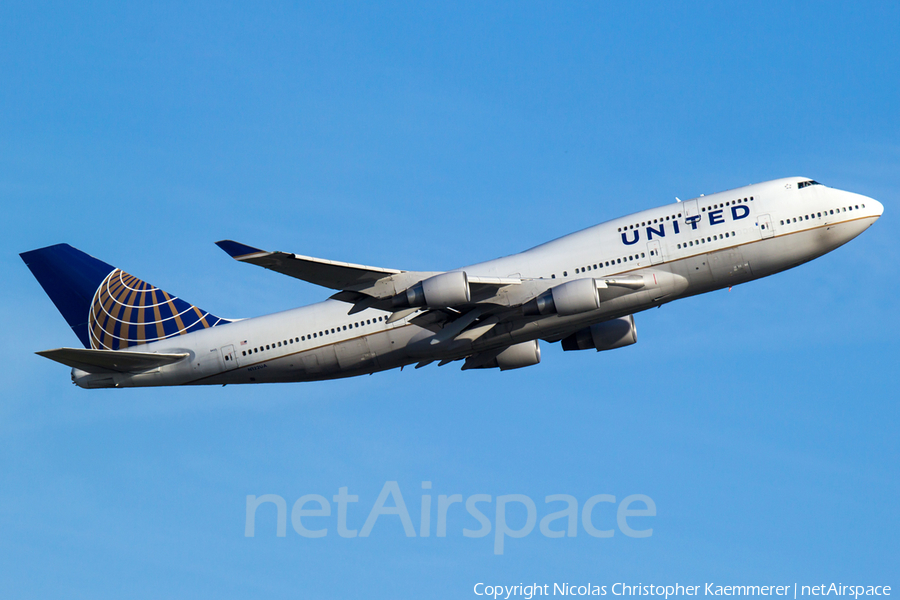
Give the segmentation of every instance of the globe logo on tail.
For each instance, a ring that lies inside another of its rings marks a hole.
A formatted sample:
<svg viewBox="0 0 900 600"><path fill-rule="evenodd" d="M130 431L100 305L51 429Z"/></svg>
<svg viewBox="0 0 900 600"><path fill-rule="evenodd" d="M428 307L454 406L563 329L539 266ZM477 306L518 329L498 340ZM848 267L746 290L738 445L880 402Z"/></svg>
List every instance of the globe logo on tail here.
<svg viewBox="0 0 900 600"><path fill-rule="evenodd" d="M198 308L117 268L108 274L95 292L88 315L88 325L91 348L117 350L152 342L230 322Z"/></svg>

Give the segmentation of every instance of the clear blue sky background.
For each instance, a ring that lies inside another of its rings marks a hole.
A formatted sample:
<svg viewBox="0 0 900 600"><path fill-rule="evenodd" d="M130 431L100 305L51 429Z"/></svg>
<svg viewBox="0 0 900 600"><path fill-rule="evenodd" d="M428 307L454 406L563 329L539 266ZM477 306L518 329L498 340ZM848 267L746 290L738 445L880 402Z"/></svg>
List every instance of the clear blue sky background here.
<svg viewBox="0 0 900 600"><path fill-rule="evenodd" d="M0 312L5 379L0 412L0 577L5 597L123 598L198 597L470 597L473 583L823 583L898 584L898 365L897 196L900 167L900 10L895 3L461 3L295 4L57 3L6 1L0 7L0 196L3 204ZM609 353L567 353L545 344L542 365L512 372L460 372L456 366L390 372L345 381L252 387L87 391L72 386L67 369L32 353L78 342L16 254L65 241L224 317L252 316L323 300L329 291L231 260L212 243L227 237L266 248L404 269L447 269L509 253L628 212L768 179L800 174L881 200L886 214L873 228L840 250L789 272L638 315L639 344ZM448 538L406 539L396 518L382 518L368 539L325 538L275 537L273 514L260 511L256 538L244 538L245 496L272 493L292 502L307 492L331 497L343 485L362 498L349 520L358 529L385 481L398 480L416 525L421 481L433 481L432 494L528 494L545 515L545 495L648 494L659 510L649 539L576 537L508 539L504 556L494 556L492 538L464 539L460 529L477 525L462 512L450 517Z"/></svg>

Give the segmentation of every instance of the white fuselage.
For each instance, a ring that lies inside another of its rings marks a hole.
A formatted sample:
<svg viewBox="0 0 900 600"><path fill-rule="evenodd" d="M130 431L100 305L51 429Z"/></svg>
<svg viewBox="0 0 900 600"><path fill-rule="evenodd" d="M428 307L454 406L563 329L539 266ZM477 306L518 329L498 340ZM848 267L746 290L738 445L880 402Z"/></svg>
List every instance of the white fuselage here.
<svg viewBox="0 0 900 600"><path fill-rule="evenodd" d="M766 182L639 212L579 231L517 254L461 268L470 276L521 278L523 284L502 289L492 301L516 306L564 282L585 278L604 278L642 275L654 284L640 291L604 297L599 309L567 317L518 315L504 320L476 341L460 340L437 344L437 328L414 324L415 314L388 324L389 311L370 309L348 316L350 304L334 300L209 328L131 349L139 352L188 353L191 359L141 374L93 375L74 369L73 380L83 387L104 387L306 381L346 377L436 360L456 360L472 354L537 339L554 340L592 324L642 311L675 300L771 275L826 254L860 234L882 215L883 206L872 198L815 184L797 189L803 178L790 178Z"/></svg>

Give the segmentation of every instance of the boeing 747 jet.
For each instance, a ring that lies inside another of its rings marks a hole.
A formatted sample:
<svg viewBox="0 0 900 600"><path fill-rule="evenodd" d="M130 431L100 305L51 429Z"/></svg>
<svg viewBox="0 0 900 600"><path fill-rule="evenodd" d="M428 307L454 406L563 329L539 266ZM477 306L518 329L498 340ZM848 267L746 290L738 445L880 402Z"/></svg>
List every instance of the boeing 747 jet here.
<svg viewBox="0 0 900 600"><path fill-rule="evenodd" d="M810 179L793 177L766 182L650 209L590 227L514 255L445 272L407 271L340 262L281 252L270 252L229 240L217 244L234 259L334 290L326 301L265 316L235 320L220 318L64 243L20 254L22 258L79 339L84 348L60 348L36 353L71 367L72 382L83 388L95 388L314 381L362 375L405 366L462 361L462 369L515 369L540 363L540 343L561 342L563 350L611 350L637 342L634 314L682 298L743 283L789 269L826 254L858 236L881 216L884 206L871 198L822 185Z"/></svg>

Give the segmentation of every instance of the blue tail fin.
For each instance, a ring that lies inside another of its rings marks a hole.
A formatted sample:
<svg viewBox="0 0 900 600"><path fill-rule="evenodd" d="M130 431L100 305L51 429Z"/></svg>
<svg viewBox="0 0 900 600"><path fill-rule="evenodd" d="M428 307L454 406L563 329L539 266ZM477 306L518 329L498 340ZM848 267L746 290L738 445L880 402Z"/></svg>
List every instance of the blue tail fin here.
<svg viewBox="0 0 900 600"><path fill-rule="evenodd" d="M59 244L20 254L26 264L77 336L85 348L117 350L151 342L230 322L219 318L188 303L125 272L88 255L67 244Z"/></svg>

